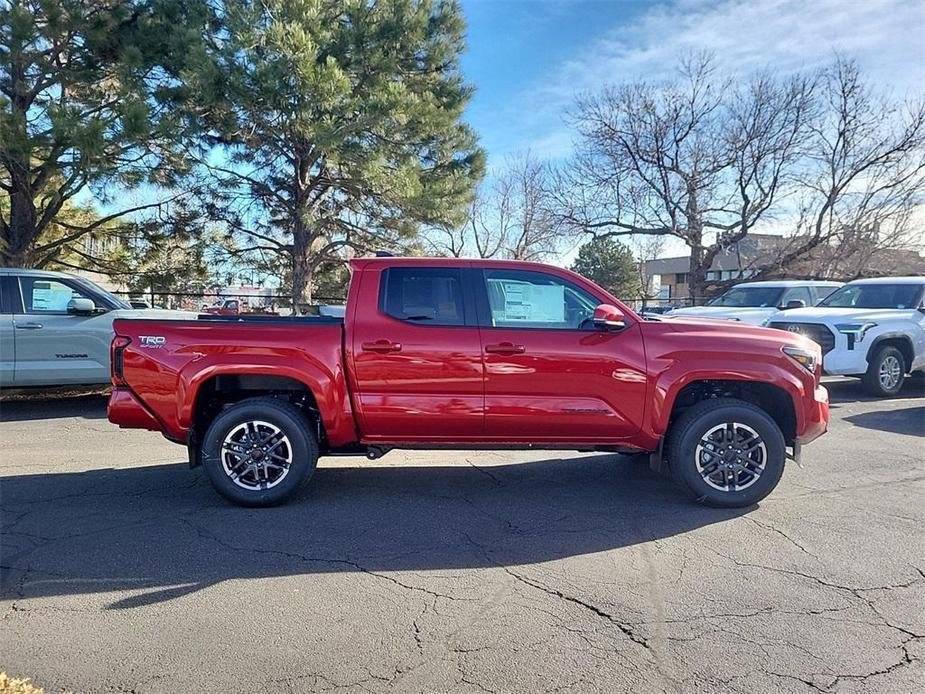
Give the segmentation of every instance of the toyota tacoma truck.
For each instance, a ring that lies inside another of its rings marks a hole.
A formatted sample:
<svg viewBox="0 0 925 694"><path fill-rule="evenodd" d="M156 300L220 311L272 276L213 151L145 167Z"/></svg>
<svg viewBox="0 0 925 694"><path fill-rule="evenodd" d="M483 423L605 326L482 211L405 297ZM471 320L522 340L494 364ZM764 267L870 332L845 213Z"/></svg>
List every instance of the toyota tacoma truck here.
<svg viewBox="0 0 925 694"><path fill-rule="evenodd" d="M611 294L573 272L541 264L506 261L380 257L354 260L345 317L201 317L191 321L116 320L112 351L112 391L107 416L119 426L161 431L169 440L188 446L190 464L202 466L217 491L235 503L254 506L274 505L291 496L313 472L320 455L355 454L375 458L393 449L555 449L649 454L652 466L667 468L703 503L728 507L751 506L775 489L787 460L826 430L829 414L827 391L820 384L820 347L804 336L728 321L677 318L643 320Z"/></svg>
<svg viewBox="0 0 925 694"><path fill-rule="evenodd" d="M766 321L769 327L804 335L821 345L825 374L855 376L861 378L865 391L876 397L896 396L900 391L908 373L925 371L925 277L911 276L855 280L843 286L813 308L804 308L776 314Z"/></svg>

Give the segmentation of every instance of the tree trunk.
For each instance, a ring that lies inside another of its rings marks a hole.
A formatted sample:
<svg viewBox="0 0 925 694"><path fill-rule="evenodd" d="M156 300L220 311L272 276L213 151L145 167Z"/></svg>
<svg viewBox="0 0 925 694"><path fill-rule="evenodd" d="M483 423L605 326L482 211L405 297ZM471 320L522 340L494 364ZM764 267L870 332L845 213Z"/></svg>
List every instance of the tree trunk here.
<svg viewBox="0 0 925 694"><path fill-rule="evenodd" d="M292 254L292 279L291 294L293 315L299 315L303 313L302 306L312 303L312 290L311 283L314 267L310 260L311 248L310 237L301 219L297 219L294 224Z"/></svg>
<svg viewBox="0 0 925 694"><path fill-rule="evenodd" d="M699 305L703 303L705 293L706 273L708 269L705 265L704 260L705 250L703 246L703 220L699 204L697 180L692 178L687 180L687 202L685 212L688 228L687 238L691 248L688 281L689 293L692 305Z"/></svg>
<svg viewBox="0 0 925 694"><path fill-rule="evenodd" d="M36 228L37 216L31 184L28 160L22 155L9 156L4 153L7 160L5 167L9 173L11 190L9 197L9 217L2 256L2 264L8 267L26 267L31 259L29 249L41 231ZM25 138L25 133L19 133L19 136Z"/></svg>
<svg viewBox="0 0 925 694"><path fill-rule="evenodd" d="M9 177L10 192L9 197L9 221L5 228L5 238L1 239L0 265L8 267L28 267L31 260L29 250L41 231L36 228L37 218L34 192L32 188L31 161L32 150L27 128L30 101L25 80L25 68L22 55L23 47L21 43L11 48L9 79L10 103L12 127L7 136L11 138L2 145L2 158Z"/></svg>
<svg viewBox="0 0 925 694"><path fill-rule="evenodd" d="M688 280L688 287L691 304L694 306L701 305L705 296L706 274L707 270L703 263L703 248L696 248L692 250L689 267Z"/></svg>

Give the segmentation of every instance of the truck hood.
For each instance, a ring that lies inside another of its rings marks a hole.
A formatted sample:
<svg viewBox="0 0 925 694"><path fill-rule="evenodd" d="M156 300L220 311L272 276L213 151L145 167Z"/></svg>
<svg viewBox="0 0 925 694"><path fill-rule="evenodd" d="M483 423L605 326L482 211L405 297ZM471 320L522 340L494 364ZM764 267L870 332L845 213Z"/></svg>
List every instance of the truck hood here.
<svg viewBox="0 0 925 694"><path fill-rule="evenodd" d="M811 307L775 312L769 320L777 322L821 323L828 324L851 322L871 322L875 323L913 318L917 312L915 309L861 309L830 307Z"/></svg>
<svg viewBox="0 0 925 694"><path fill-rule="evenodd" d="M688 340L704 339L712 346L732 353L765 352L770 348L775 352L785 345L815 350L820 348L806 336L790 332L763 327L745 322L689 316L675 316L673 313L653 321L644 321L642 325L662 326L654 330L667 329L677 333L683 333Z"/></svg>
<svg viewBox="0 0 925 694"><path fill-rule="evenodd" d="M666 315L673 316L692 316L740 321L759 326L764 320L778 311L777 307L732 307L710 306L700 306L687 308L675 309Z"/></svg>

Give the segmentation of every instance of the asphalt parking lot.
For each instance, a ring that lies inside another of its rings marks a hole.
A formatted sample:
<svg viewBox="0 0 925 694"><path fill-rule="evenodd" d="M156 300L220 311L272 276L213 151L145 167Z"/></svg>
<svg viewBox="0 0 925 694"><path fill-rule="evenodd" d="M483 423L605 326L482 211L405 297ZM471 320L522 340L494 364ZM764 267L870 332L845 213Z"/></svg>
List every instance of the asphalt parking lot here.
<svg viewBox="0 0 925 694"><path fill-rule="evenodd" d="M832 382L833 420L830 433L805 450L805 468L789 466L777 491L754 510L724 511L699 507L634 459L606 454L395 452L373 463L359 458L322 459L317 475L293 504L261 511L234 507L214 495L201 470L188 470L184 450L153 433L119 430L105 420L105 401L98 397L0 404L0 504L2 510L0 670L32 678L49 692L502 692L914 692L925 686L925 385L913 380L898 399L867 401L855 381Z"/></svg>

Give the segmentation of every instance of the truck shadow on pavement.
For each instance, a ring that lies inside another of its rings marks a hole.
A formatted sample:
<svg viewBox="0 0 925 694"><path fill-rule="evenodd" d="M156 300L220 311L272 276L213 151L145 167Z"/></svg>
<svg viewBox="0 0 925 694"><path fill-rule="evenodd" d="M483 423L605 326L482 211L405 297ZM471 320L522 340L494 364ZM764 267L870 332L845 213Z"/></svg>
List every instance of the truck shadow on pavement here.
<svg viewBox="0 0 925 694"><path fill-rule="evenodd" d="M52 395L44 394L40 396L19 400L6 400L0 401L0 422L10 422L78 417L86 419L106 419L108 395L96 394L56 398Z"/></svg>
<svg viewBox="0 0 925 694"><path fill-rule="evenodd" d="M894 398L880 398L867 394L863 388L860 379L852 378L827 379L823 380L823 385L828 389L831 402L835 408L841 403L889 401ZM925 378L918 374L907 377L900 392L895 398L904 398L925 397Z"/></svg>
<svg viewBox="0 0 925 694"><path fill-rule="evenodd" d="M844 417L843 420L859 427L894 433L914 436L925 437L925 405L900 409L881 411L872 411Z"/></svg>
<svg viewBox="0 0 925 694"><path fill-rule="evenodd" d="M635 545L730 519L746 511L699 507L675 487L632 459L611 454L488 466L322 467L302 492L287 505L263 510L234 507L215 496L201 469L191 471L183 464L4 477L2 481L2 596L5 600L110 592L115 593L108 609L126 609L171 600L228 580L335 573L358 572L397 582L387 573L523 565ZM400 575L401 584L425 581L427 577ZM458 462L468 462L469 456L460 451Z"/></svg>

